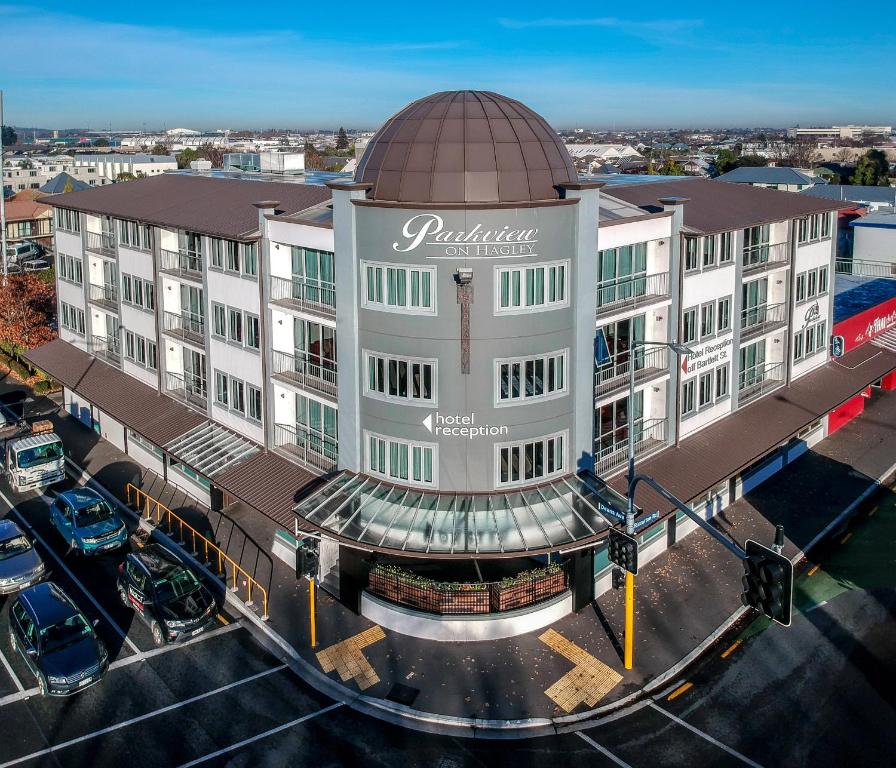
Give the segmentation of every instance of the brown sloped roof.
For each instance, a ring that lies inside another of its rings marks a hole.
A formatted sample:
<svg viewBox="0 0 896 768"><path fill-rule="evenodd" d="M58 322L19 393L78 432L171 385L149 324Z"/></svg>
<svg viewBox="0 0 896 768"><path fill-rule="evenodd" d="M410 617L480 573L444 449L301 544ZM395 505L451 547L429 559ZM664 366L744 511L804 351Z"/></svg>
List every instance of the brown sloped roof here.
<svg viewBox="0 0 896 768"><path fill-rule="evenodd" d="M568 152L556 133L542 117L520 102L495 93L482 91L449 91L436 93L413 102L387 120L370 141L358 165L354 180L372 185L369 197L375 200L418 203L512 202L554 200L561 196L556 186L577 181L578 176Z"/></svg>
<svg viewBox="0 0 896 768"><path fill-rule="evenodd" d="M33 220L42 217L49 217L51 214L51 207L42 202L26 199L16 199L6 202L6 220L9 222Z"/></svg>
<svg viewBox="0 0 896 768"><path fill-rule="evenodd" d="M811 214L827 212L850 206L842 202L814 198L801 194L708 179L687 178L683 180L615 186L605 191L607 195L636 205L650 212L661 211L664 207L658 202L661 197L682 197L690 200L684 206L684 226L694 232L709 234L746 228L751 226L787 220Z"/></svg>
<svg viewBox="0 0 896 768"><path fill-rule="evenodd" d="M148 178L45 197L42 202L57 206L94 214L103 214L159 226L182 229L218 237L247 240L255 237L258 229L258 211L253 204L263 200L277 201L276 213L290 214L305 210L330 199L331 193L327 187L307 184L259 181L172 173L167 173Z"/></svg>
<svg viewBox="0 0 896 768"><path fill-rule="evenodd" d="M666 448L656 455L636 463L636 473L650 475L680 500L687 503L766 455L819 417L835 409L877 380L896 368L896 353L872 344L866 344L798 379L789 387L782 388L682 440L678 446ZM636 504L648 513L658 509L663 514L672 511L671 504L642 483L636 491ZM627 484L623 475L608 481L609 486L626 495Z"/></svg>

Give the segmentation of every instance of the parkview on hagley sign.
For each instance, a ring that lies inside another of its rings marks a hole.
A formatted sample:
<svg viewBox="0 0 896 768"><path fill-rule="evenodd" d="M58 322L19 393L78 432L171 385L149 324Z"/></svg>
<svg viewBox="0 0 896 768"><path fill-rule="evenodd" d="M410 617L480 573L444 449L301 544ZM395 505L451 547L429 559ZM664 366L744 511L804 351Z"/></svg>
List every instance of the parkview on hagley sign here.
<svg viewBox="0 0 896 768"><path fill-rule="evenodd" d="M496 258L536 256L535 248L538 243L538 228L512 229L509 224L497 229L485 229L478 223L469 230L446 230L442 216L432 213L424 213L413 216L405 222L402 228L403 241L395 241L392 246L393 250L400 253L406 253L417 249L420 245L439 246L440 255L427 255L427 258Z"/></svg>

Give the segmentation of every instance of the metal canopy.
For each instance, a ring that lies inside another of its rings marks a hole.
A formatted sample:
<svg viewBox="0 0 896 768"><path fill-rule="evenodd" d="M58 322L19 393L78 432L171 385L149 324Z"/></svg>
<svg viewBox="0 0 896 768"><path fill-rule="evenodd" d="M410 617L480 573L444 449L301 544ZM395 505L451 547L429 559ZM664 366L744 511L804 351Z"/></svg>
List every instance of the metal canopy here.
<svg viewBox="0 0 896 768"><path fill-rule="evenodd" d="M214 422L208 421L179 436L165 445L164 449L178 460L188 465L198 473L210 478L230 467L250 457L259 450L259 446L255 443Z"/></svg>
<svg viewBox="0 0 896 768"><path fill-rule="evenodd" d="M399 486L370 476L344 471L294 507L295 514L317 529L369 549L435 555L500 555L567 549L579 542L593 537L608 528L607 516L624 515L626 501L623 497L599 481L599 487L592 481L588 485L574 474L539 486L486 493L443 493Z"/></svg>

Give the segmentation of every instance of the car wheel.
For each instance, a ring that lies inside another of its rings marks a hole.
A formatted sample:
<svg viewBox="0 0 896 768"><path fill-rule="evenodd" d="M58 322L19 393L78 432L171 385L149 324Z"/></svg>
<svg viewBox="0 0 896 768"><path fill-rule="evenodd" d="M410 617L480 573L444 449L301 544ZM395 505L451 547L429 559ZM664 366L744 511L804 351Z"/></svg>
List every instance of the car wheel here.
<svg viewBox="0 0 896 768"><path fill-rule="evenodd" d="M150 626L150 628L155 645L159 647L164 646L166 641L162 627L157 621L153 620Z"/></svg>
<svg viewBox="0 0 896 768"><path fill-rule="evenodd" d="M118 593L121 601L124 606L128 608L131 608L130 602L127 596L126 590L120 585L118 587Z"/></svg>
<svg viewBox="0 0 896 768"><path fill-rule="evenodd" d="M38 677L38 681L40 692L42 696L48 696L48 686L46 680L44 676L39 674Z"/></svg>

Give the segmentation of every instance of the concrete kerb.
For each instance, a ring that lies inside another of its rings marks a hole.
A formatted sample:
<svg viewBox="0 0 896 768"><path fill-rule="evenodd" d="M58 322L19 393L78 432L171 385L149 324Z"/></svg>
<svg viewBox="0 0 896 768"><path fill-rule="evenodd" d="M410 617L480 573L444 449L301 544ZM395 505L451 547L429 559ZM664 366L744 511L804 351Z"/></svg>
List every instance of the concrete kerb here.
<svg viewBox="0 0 896 768"><path fill-rule="evenodd" d="M425 732L471 738L508 739L528 738L571 732L613 720L644 705L644 696L650 697L697 660L750 610L744 606L738 608L708 636L677 663L636 691L614 702L578 714L546 718L532 718L513 720L490 720L442 715L420 711L404 705L370 697L346 688L324 674L300 656L292 646L229 590L225 588L226 603L247 619L254 629L253 635L259 644L289 666L296 674L321 693L362 713L393 724ZM216 575L175 542L121 502L75 462L66 457L67 464L78 472L78 479L87 483L138 522L141 528L153 533L170 546L178 550L213 580L218 579ZM791 559L795 565L802 561L810 550L837 528L896 471L894 463Z"/></svg>

